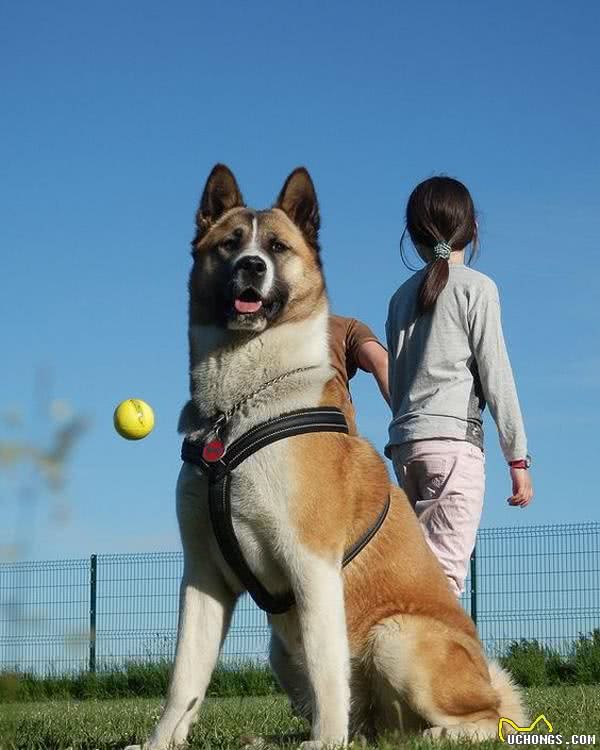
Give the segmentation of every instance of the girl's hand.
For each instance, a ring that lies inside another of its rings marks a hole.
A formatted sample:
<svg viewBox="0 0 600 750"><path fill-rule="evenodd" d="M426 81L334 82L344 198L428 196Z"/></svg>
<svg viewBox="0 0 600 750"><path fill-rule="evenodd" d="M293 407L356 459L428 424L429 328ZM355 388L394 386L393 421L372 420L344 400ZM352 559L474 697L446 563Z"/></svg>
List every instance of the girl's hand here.
<svg viewBox="0 0 600 750"><path fill-rule="evenodd" d="M512 495L508 500L509 506L525 508L530 503L533 497L533 488L529 471L526 469L511 468L510 471L512 482Z"/></svg>

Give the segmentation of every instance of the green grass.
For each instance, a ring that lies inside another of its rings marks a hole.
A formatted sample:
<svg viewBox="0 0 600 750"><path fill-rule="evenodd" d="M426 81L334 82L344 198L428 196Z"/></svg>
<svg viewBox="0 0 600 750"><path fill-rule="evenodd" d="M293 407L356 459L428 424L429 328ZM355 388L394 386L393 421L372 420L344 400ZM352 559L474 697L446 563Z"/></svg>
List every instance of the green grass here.
<svg viewBox="0 0 600 750"><path fill-rule="evenodd" d="M571 646L566 654L562 654L533 640L514 641L505 654L499 656L499 660L510 672L518 683L524 687L543 686L553 686L563 684L583 684L590 685L600 683L600 629L596 629L587 635L581 635Z"/></svg>
<svg viewBox="0 0 600 750"><path fill-rule="evenodd" d="M47 699L98 699L140 697L162 697L166 692L172 663L165 660L157 662L129 662L116 669L112 667L100 668L97 673L35 675L29 674L0 673L0 703L9 702L41 701ZM519 684L525 687L547 687L580 684L587 685L600 684L600 629L573 642L565 655L541 645L535 640L514 641L504 653L499 655L499 661L508 669ZM268 665L245 663L216 669L209 686L208 697L267 696L280 692Z"/></svg>
<svg viewBox="0 0 600 750"><path fill-rule="evenodd" d="M120 668L101 669L97 673L59 674L45 676L13 673L0 673L0 703L9 702L41 701L51 699L74 699L78 700L138 697L160 697L166 694L172 664L167 661L144 663L131 661ZM207 693L209 697L266 696L281 692L269 666L245 663L235 668L217 668L213 674Z"/></svg>
<svg viewBox="0 0 600 750"><path fill-rule="evenodd" d="M26 703L11 703L0 705L0 747L4 750L95 750L112 750L143 741L159 717L160 701L155 699L120 699L122 700L50 701ZM190 747L196 749L240 748L239 738L244 735L274 736L278 738L271 747L295 747L307 734L307 724L291 716L286 699L279 695L263 697L211 698L207 700L190 737ZM600 745L600 690L596 687L563 686L556 688L531 688L526 691L532 717L543 712L553 724L555 731L569 740L571 734L597 734L596 746ZM418 737L402 739L382 739L376 747L380 750L402 747L414 749L431 748L432 744ZM469 745L444 741L435 744L438 749ZM477 747L486 748L501 747L501 743L481 742Z"/></svg>

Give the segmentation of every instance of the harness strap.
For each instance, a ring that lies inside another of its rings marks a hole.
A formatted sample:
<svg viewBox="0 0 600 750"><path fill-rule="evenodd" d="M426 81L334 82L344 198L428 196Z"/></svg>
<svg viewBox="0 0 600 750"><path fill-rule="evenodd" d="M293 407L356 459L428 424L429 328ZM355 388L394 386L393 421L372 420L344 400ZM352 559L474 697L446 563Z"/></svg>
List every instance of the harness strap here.
<svg viewBox="0 0 600 750"><path fill-rule="evenodd" d="M266 589L247 564L235 533L232 521L229 486L231 477L227 474L209 485L209 507L210 517L214 533L223 557L259 608L271 614L282 614L289 610L295 603L294 596L291 591L277 594L272 594Z"/></svg>
<svg viewBox="0 0 600 750"><path fill-rule="evenodd" d="M368 529L345 553L342 562L342 568L348 564L364 549L379 530L384 522L390 507L391 499L388 494L384 506L380 512L373 526Z"/></svg>
<svg viewBox="0 0 600 750"><path fill-rule="evenodd" d="M246 562L233 527L229 488L231 471L251 455L267 445L294 435L316 432L333 432L348 433L348 428L342 411L333 407L315 407L291 412L256 426L235 440L220 459L211 464L202 457L202 445L187 439L183 441L181 457L183 461L196 465L206 473L209 481L209 511L214 534L224 558L259 608L271 614L282 614L291 608L295 602L293 591L272 595L256 577ZM346 565L360 553L377 532L383 523L390 507L390 499L388 495L384 507L373 525L344 554L342 566Z"/></svg>
<svg viewBox="0 0 600 750"><path fill-rule="evenodd" d="M315 432L333 432L348 433L348 427L342 412L334 407L318 407L308 409L296 410L255 426L235 440L227 449L225 454L214 463L208 462L202 457L202 445L187 439L183 441L181 456L183 461L192 463L202 468L212 481L216 481L235 468L253 453L276 441L299 434Z"/></svg>

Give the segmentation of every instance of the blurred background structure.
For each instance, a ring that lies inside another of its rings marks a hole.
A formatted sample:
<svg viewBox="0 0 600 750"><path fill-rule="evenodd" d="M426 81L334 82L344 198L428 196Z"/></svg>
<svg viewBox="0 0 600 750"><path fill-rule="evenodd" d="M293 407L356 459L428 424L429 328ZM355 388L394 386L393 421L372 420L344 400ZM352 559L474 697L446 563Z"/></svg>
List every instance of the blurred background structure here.
<svg viewBox="0 0 600 750"><path fill-rule="evenodd" d="M67 484L67 472L76 446L88 426L88 419L82 414L77 413L67 400L55 397L52 372L51 368L38 368L35 373L32 404L26 407L6 407L0 415L0 506L3 523L0 529L0 561L28 559L34 553L38 540L37 533L52 534L53 527L68 525L71 513Z"/></svg>
<svg viewBox="0 0 600 750"><path fill-rule="evenodd" d="M118 669L130 661L155 662L172 659L176 639L178 590L182 566L181 552L92 556L88 559L0 564L0 670L16 670L40 674ZM488 654L502 656L513 642L525 639L564 653L570 649L577 638L600 628L600 523L487 529L480 531L462 604L475 620ZM222 663L263 662L267 659L269 634L266 617L246 595L240 599L222 655Z"/></svg>

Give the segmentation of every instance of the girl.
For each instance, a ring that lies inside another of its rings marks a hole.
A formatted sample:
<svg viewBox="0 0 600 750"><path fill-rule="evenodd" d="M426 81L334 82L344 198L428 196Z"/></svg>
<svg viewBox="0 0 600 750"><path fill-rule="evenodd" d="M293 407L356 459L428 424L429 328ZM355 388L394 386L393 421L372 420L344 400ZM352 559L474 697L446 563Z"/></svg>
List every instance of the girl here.
<svg viewBox="0 0 600 750"><path fill-rule="evenodd" d="M482 511L485 479L483 445L482 411L487 402L499 433L502 451L510 467L513 491L508 504L524 508L531 500L533 492L528 470L530 465L526 437L511 368L502 333L498 292L492 279L464 265L465 248L471 244L470 263L477 240L477 225L472 198L463 184L448 177L434 177L419 184L408 199L405 229L426 265L399 288L390 301L386 330L389 353L389 383L393 416L385 453L392 459L399 484L404 489L419 518L428 542L439 560L457 596L462 593Z"/></svg>

